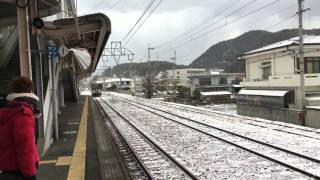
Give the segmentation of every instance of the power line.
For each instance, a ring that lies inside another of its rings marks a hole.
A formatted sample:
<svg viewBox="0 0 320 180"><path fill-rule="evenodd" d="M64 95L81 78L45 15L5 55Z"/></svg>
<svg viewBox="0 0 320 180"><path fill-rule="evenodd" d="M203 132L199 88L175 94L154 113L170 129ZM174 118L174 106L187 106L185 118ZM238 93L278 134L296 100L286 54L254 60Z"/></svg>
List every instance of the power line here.
<svg viewBox="0 0 320 180"><path fill-rule="evenodd" d="M231 2L234 0L230 0L220 8L218 8L222 10L216 13L216 11L210 15L203 19L195 25L185 32L185 33L178 37L173 40L170 41L157 46L155 47L158 49L164 48L166 46L172 42L176 41L183 37L188 35L189 34L194 32L191 30L199 28L199 25L204 24L210 21L210 17L211 18L215 16L219 15L224 11L240 2L242 0L239 0L234 3ZM229 16L234 13L240 10L256 1L256 0L250 2L244 6L229 14L226 16ZM146 59L146 57L142 58L141 59L141 60Z"/></svg>
<svg viewBox="0 0 320 180"><path fill-rule="evenodd" d="M274 28L272 27L278 26L278 25L283 23L295 17L296 17L297 14L296 14L289 16L281 20L275 24L272 25L264 29L264 30L268 30Z"/></svg>
<svg viewBox="0 0 320 180"><path fill-rule="evenodd" d="M294 4L292 4L288 6L287 6L284 8L279 9L275 12L271 13L273 14L268 15L269 13L262 16L265 17L270 18L274 16L280 16L282 14L286 14L290 13L286 11L293 11L291 10L296 11L292 9L293 5L295 8L296 4L295 2ZM241 25L243 26L247 26L252 24L256 24L257 23L257 19L254 19L254 20L244 24ZM264 24L263 25L266 23L264 22L263 22ZM262 30L264 30L263 28ZM261 17L260 18L261 20Z"/></svg>
<svg viewBox="0 0 320 180"><path fill-rule="evenodd" d="M160 0L156 6L155 6L144 20L138 27L139 28L135 28L137 29L132 33L130 37L128 37L125 43L125 45L129 42L141 27L147 20L159 6L163 1L164 0Z"/></svg>
<svg viewBox="0 0 320 180"><path fill-rule="evenodd" d="M107 10L108 12L110 10L119 4L122 0L118 0L118 1L111 5Z"/></svg>
<svg viewBox="0 0 320 180"><path fill-rule="evenodd" d="M240 16L240 17L233 20L223 25L217 27L211 30L201 34L195 37L176 46L166 51L162 51L165 53L166 53L172 50L182 46L190 42L194 41L194 40L209 34L226 26L242 19L253 14L262 10L272 5L281 1L282 0L274 0L276 1L272 1L272 2L250 12L245 14L246 15Z"/></svg>
<svg viewBox="0 0 320 180"><path fill-rule="evenodd" d="M97 2L93 7L92 9L91 7L91 11L95 9L102 3L103 3L103 0L101 0Z"/></svg>
<svg viewBox="0 0 320 180"><path fill-rule="evenodd" d="M225 17L228 17L244 9L257 1L258 0L253 0L237 9L228 14L224 17L223 17L216 21L204 27L200 28L197 30L191 33L194 33L192 34L200 33L200 32L205 30L222 21L225 20ZM179 44L177 43L183 41L188 38L190 37L183 37L185 38L181 38L179 41L178 39L176 44ZM226 24L228 24L227 22Z"/></svg>
<svg viewBox="0 0 320 180"><path fill-rule="evenodd" d="M91 7L91 11L92 11L102 4L104 1L105 0L101 0L97 2L93 7L92 9ZM110 6L106 11L109 11L110 10L120 3L122 0L119 0L117 1Z"/></svg>
<svg viewBox="0 0 320 180"><path fill-rule="evenodd" d="M152 0L146 7L145 9L140 16L136 22L126 35L123 37L121 41L123 42L130 34L136 26L145 15L150 8L154 3L156 0Z"/></svg>
<svg viewBox="0 0 320 180"><path fill-rule="evenodd" d="M191 31L197 28L203 24L204 24L210 21L212 17L219 15L221 12L226 10L232 6L240 2L241 0L236 1L238 2L232 3L233 0L229 0L227 3L220 8L217 8L222 10L217 12L216 10L208 16L204 18L199 22L190 28L179 36L178 37L166 42L161 44L155 47L158 48L159 48L171 43L178 40L183 37L188 35L189 34L193 32Z"/></svg>

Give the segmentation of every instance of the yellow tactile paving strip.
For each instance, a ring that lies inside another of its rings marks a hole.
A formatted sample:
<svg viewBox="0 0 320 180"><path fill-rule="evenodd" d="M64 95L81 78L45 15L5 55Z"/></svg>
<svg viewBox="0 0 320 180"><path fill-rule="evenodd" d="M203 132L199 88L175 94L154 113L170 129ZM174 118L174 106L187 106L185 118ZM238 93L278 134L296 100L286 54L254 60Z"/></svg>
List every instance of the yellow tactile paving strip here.
<svg viewBox="0 0 320 180"><path fill-rule="evenodd" d="M84 106L82 114L79 128L75 145L71 161L67 178L67 180L84 180L85 178L85 169L86 149L87 130L88 110L88 97L85 98Z"/></svg>

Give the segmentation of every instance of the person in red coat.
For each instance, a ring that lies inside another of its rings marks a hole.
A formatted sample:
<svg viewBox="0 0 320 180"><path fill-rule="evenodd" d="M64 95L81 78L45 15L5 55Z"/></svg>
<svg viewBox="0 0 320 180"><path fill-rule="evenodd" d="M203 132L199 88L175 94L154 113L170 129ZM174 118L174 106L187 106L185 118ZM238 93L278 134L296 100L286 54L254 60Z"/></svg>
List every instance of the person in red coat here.
<svg viewBox="0 0 320 180"><path fill-rule="evenodd" d="M35 114L38 109L39 100L37 96L33 94L33 84L31 80L25 77L20 77L12 82L9 89L10 93L7 97L7 104L0 108L0 180L9 180L14 179L21 180L36 180L36 172L39 160L35 137L36 127Z"/></svg>

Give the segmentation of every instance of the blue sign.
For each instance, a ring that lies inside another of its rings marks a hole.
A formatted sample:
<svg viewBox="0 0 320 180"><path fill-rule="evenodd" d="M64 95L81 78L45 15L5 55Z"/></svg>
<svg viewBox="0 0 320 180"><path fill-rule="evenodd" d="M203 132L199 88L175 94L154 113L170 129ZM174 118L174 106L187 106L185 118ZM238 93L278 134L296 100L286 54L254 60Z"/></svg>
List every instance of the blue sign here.
<svg viewBox="0 0 320 180"><path fill-rule="evenodd" d="M58 53L58 48L57 47L49 46L48 49L48 58L51 59L55 59L53 58L57 57Z"/></svg>

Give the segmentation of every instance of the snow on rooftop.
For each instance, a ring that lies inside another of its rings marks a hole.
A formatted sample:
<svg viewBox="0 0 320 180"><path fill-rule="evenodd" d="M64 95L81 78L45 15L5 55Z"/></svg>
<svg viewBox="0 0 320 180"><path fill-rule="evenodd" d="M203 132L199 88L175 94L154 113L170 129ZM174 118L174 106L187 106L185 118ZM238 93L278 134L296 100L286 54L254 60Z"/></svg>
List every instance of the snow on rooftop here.
<svg viewBox="0 0 320 180"><path fill-rule="evenodd" d="M120 78L112 78L105 80L105 82L119 82L120 80ZM125 78L121 78L121 81L134 81L131 79Z"/></svg>
<svg viewBox="0 0 320 180"><path fill-rule="evenodd" d="M314 97L307 97L304 99L311 101L319 101L320 99L320 97L318 96Z"/></svg>
<svg viewBox="0 0 320 180"><path fill-rule="evenodd" d="M255 53L257 53L263 51L269 50L286 46L293 45L298 45L299 43L299 37L296 37L289 39L265 46L261 48L250 51L245 53L244 55ZM304 38L304 44L315 44L319 43L320 45L320 36L312 35L305 35Z"/></svg>
<svg viewBox="0 0 320 180"><path fill-rule="evenodd" d="M206 96L211 96L226 95L231 95L231 93L227 91L215 91L213 92L200 92L201 95Z"/></svg>
<svg viewBox="0 0 320 180"><path fill-rule="evenodd" d="M242 89L244 90L240 90L239 94L247 95L251 95L266 96L283 96L290 91L286 91L270 90L246 90Z"/></svg>
<svg viewBox="0 0 320 180"><path fill-rule="evenodd" d="M243 86L235 84L233 85L232 86L236 88L240 88L243 87Z"/></svg>
<svg viewBox="0 0 320 180"><path fill-rule="evenodd" d="M313 109L320 110L320 106L306 106L306 108Z"/></svg>

